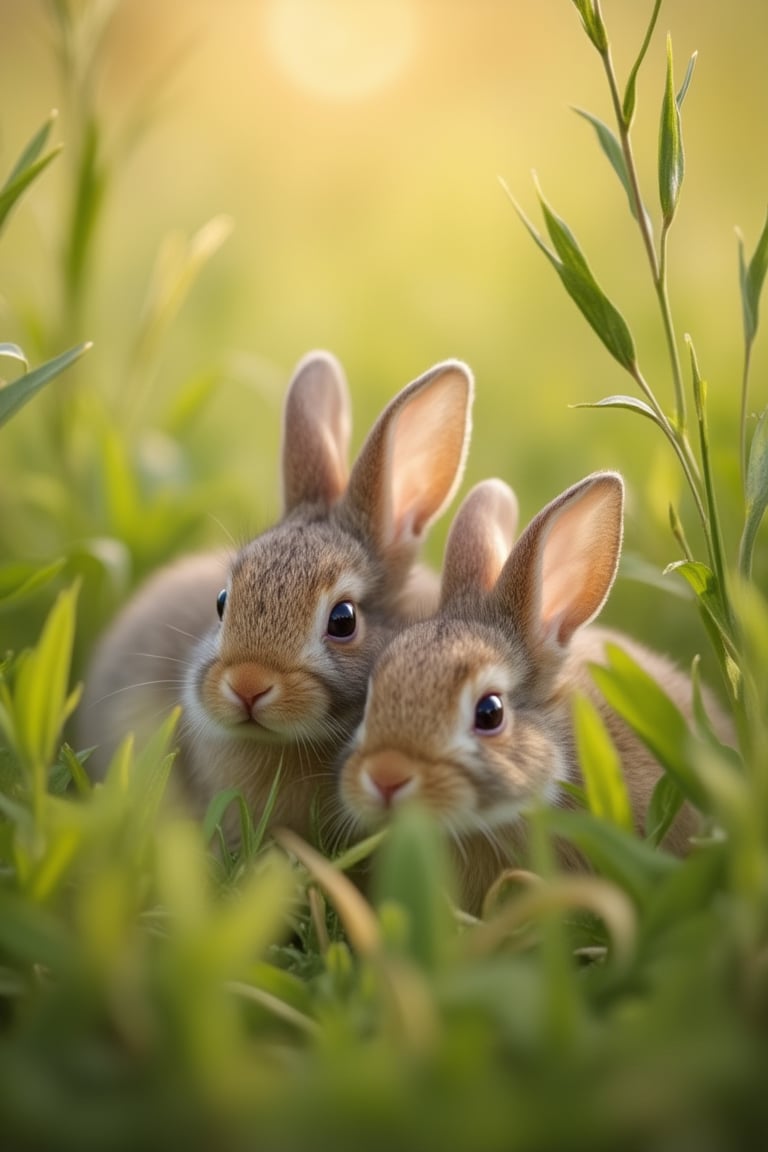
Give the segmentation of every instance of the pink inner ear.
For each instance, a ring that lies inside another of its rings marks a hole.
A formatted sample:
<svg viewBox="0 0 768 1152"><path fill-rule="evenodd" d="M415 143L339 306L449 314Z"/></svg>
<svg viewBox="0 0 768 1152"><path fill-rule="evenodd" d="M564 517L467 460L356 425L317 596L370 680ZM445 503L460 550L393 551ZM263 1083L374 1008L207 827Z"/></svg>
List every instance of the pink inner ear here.
<svg viewBox="0 0 768 1152"><path fill-rule="evenodd" d="M622 535L622 489L619 482L607 480L593 483L558 510L545 530L540 547L539 577L540 585L540 622L547 635L556 637L560 644L567 644L576 629L591 620L601 609L613 583L618 565Z"/></svg>
<svg viewBox="0 0 768 1152"><path fill-rule="evenodd" d="M472 592L489 592L493 587L507 559L513 544L518 518L518 504L514 492L500 479L488 479L475 485L461 503L449 531L446 545L441 586L441 604L447 604L452 600Z"/></svg>
<svg viewBox="0 0 768 1152"><path fill-rule="evenodd" d="M340 497L346 487L347 477L347 452L350 434L349 398L343 372L336 359L326 353L311 353L300 362L287 394L284 415L282 457L284 510L288 511L303 501L320 502L330 505Z"/></svg>
<svg viewBox="0 0 768 1152"><path fill-rule="evenodd" d="M448 370L409 402L397 416L390 459L392 500L391 504L392 530L395 539L420 538L451 496L459 480L463 466L467 433L467 396L469 389L466 379L456 370Z"/></svg>

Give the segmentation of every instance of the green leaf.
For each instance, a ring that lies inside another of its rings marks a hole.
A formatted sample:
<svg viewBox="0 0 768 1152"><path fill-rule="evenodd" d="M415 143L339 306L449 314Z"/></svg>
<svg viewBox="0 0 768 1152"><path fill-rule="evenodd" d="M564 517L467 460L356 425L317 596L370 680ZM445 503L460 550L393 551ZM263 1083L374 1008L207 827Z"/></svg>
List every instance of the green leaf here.
<svg viewBox="0 0 768 1152"><path fill-rule="evenodd" d="M504 184L503 185L523 223L534 241L553 266L566 290L585 318L614 358L627 370L632 371L636 363L634 344L628 326L621 315L596 282L576 240L568 227L552 210L539 191L539 197L547 228L555 250L551 250L527 218Z"/></svg>
<svg viewBox="0 0 768 1152"><path fill-rule="evenodd" d="M674 216L677 205L684 176L684 156L681 125L680 110L674 88L672 47L669 35L667 41L667 64L666 79L660 126L658 168L660 201L665 225L669 226Z"/></svg>
<svg viewBox="0 0 768 1152"><path fill-rule="evenodd" d="M46 769L52 764L60 731L77 702L77 693L69 693L68 686L75 622L75 608L79 587L77 582L60 593L49 614L37 645L18 662L13 694L16 742L27 763L37 770Z"/></svg>
<svg viewBox="0 0 768 1152"><path fill-rule="evenodd" d="M620 395L613 395L596 402L583 402L571 405L572 408L617 408L634 411L652 420L655 424L659 425L660 421L652 408L644 401L630 396Z"/></svg>
<svg viewBox="0 0 768 1152"><path fill-rule="evenodd" d="M602 120L585 110L575 106L573 110L592 125L595 131L601 148L619 179L626 193L631 213L637 220L637 212L625 159L620 142L614 133Z"/></svg>
<svg viewBox="0 0 768 1152"><path fill-rule="evenodd" d="M19 361L24 365L25 371L29 367L27 358L22 349L16 344L8 342L0 343L0 357L11 358Z"/></svg>
<svg viewBox="0 0 768 1152"><path fill-rule="evenodd" d="M664 574L675 573L681 575L688 583L693 590L702 608L710 619L727 645L731 645L730 626L723 613L715 573L703 562L685 560L672 563L664 569Z"/></svg>
<svg viewBox="0 0 768 1152"><path fill-rule="evenodd" d="M586 695L578 694L573 701L573 722L579 761L584 781L588 808L595 816L609 821L631 833L634 827L631 807L621 768L619 757L596 707Z"/></svg>
<svg viewBox="0 0 768 1152"><path fill-rule="evenodd" d="M54 109L38 131L30 140L20 154L6 181L4 188L12 183L28 168L37 160L46 144L52 128L58 116L58 112Z"/></svg>
<svg viewBox="0 0 768 1152"><path fill-rule="evenodd" d="M0 232L4 226L10 212L18 200L27 188L61 151L61 144L46 155L25 168L0 189Z"/></svg>
<svg viewBox="0 0 768 1152"><path fill-rule="evenodd" d="M430 813L415 805L404 805L392 822L390 833L382 845L374 876L377 906L393 902L405 910L407 922L405 945L409 956L428 969L434 969L443 957L451 926L446 890L450 888L452 881L442 831Z"/></svg>
<svg viewBox="0 0 768 1152"><path fill-rule="evenodd" d="M679 861L659 850L614 824L599 819L590 813L553 807L542 811L541 816L547 828L557 836L561 836L570 841L598 872L617 883L640 906L649 898L659 881L679 867Z"/></svg>
<svg viewBox="0 0 768 1152"><path fill-rule="evenodd" d="M44 566L20 562L0 567L0 610L11 606L28 597L53 580L62 570L67 561L62 558Z"/></svg>
<svg viewBox="0 0 768 1152"><path fill-rule="evenodd" d="M739 564L740 570L745 579L749 579L751 574L753 550L757 533L768 503L768 407L761 414L751 441L746 478L745 505L745 521L739 549Z"/></svg>
<svg viewBox="0 0 768 1152"><path fill-rule="evenodd" d="M590 668L593 678L610 705L631 727L660 763L671 775L684 793L697 807L706 810L708 797L692 763L691 749L694 744L694 737L683 714L655 679L623 649L613 644L606 644L607 666L591 664Z"/></svg>
<svg viewBox="0 0 768 1152"><path fill-rule="evenodd" d="M759 303L768 265L768 215L767 215L754 253L748 265L745 261L743 239L740 235L738 241L740 282L745 343L749 346L753 341L757 331L759 316Z"/></svg>
<svg viewBox="0 0 768 1152"><path fill-rule="evenodd" d="M0 427L6 422L46 384L80 357L91 347L91 343L83 343L58 356L0 389Z"/></svg>
<svg viewBox="0 0 768 1152"><path fill-rule="evenodd" d="M654 8L639 52L630 72L622 103L622 117L626 128L630 127L634 114L636 103L636 91L637 77L651 40L661 6L662 0L655 0Z"/></svg>
<svg viewBox="0 0 768 1152"><path fill-rule="evenodd" d="M688 64L682 85L678 91L675 99L678 109L681 109L690 84L697 59L698 52L694 52L691 57Z"/></svg>
<svg viewBox="0 0 768 1152"><path fill-rule="evenodd" d="M86 267L107 185L107 172L101 158L100 127L92 115L85 126L83 144L80 154L73 214L68 231L68 242L65 254L65 266L67 290L73 304L81 299Z"/></svg>
<svg viewBox="0 0 768 1152"><path fill-rule="evenodd" d="M654 787L645 820L645 831L646 837L651 844L658 846L663 840L673 823L684 801L684 796L679 786L672 777L664 773L659 779Z"/></svg>

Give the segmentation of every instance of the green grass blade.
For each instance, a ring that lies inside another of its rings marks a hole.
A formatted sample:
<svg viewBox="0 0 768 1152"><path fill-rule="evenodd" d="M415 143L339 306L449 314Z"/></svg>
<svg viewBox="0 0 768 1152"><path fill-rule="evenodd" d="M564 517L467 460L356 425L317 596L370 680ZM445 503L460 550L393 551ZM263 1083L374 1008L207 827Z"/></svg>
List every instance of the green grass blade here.
<svg viewBox="0 0 768 1152"><path fill-rule="evenodd" d="M58 146L46 155L39 159L19 173L15 178L0 189L0 230L1 232L11 211L23 193L60 152L62 146Z"/></svg>
<svg viewBox="0 0 768 1152"><path fill-rule="evenodd" d="M632 728L661 764L673 777L688 798L698 807L706 812L708 800L707 794L693 766L690 750L693 738L685 717L656 680L625 651L612 643L606 646L607 666L592 664L590 669L594 679L607 701Z"/></svg>
<svg viewBox="0 0 768 1152"><path fill-rule="evenodd" d="M0 427L5 423L43 387L83 355L92 345L88 342L76 346L42 365L33 371L0 388Z"/></svg>
<svg viewBox="0 0 768 1152"><path fill-rule="evenodd" d="M577 695L574 701L573 716L576 742L589 810L597 817L611 822L631 833L633 829L632 811L618 755L597 709L586 695Z"/></svg>

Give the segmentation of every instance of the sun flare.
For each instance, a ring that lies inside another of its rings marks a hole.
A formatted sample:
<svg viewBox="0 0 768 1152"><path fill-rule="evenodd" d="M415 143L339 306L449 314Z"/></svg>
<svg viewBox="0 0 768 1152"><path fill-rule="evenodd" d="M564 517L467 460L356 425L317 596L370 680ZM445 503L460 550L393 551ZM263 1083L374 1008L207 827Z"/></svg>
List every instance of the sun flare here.
<svg viewBox="0 0 768 1152"><path fill-rule="evenodd" d="M265 9L266 36L279 66L294 84L313 95L333 100L350 100L363 98L395 81L405 69L412 55L416 39L416 21L412 0L268 0Z"/></svg>

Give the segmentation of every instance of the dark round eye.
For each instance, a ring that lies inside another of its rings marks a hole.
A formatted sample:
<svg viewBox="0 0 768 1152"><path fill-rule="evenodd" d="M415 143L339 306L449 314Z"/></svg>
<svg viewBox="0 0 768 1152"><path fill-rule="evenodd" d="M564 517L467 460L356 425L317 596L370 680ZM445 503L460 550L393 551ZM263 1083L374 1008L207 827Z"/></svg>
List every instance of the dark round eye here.
<svg viewBox="0 0 768 1152"><path fill-rule="evenodd" d="M503 723L504 717L504 707L500 696L495 693L489 693L478 701L475 710L475 729L484 732L493 732L499 730Z"/></svg>
<svg viewBox="0 0 768 1152"><path fill-rule="evenodd" d="M349 639L355 634L357 623L355 607L351 601L343 600L334 605L330 612L327 627L327 634L331 637L337 639Z"/></svg>
<svg viewBox="0 0 768 1152"><path fill-rule="evenodd" d="M227 598L227 589L223 589L217 594L216 606L219 619L223 618L224 611Z"/></svg>

